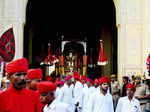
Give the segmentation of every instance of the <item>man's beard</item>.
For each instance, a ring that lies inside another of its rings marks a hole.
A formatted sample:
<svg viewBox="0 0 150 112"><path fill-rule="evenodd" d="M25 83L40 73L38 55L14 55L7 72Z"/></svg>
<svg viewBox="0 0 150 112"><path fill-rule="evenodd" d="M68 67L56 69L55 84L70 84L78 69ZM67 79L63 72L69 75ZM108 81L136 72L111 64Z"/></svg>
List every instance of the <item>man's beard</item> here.
<svg viewBox="0 0 150 112"><path fill-rule="evenodd" d="M14 88L18 89L16 90L21 90L21 89L26 87L26 81L22 81L18 83L16 84L18 85L13 84Z"/></svg>

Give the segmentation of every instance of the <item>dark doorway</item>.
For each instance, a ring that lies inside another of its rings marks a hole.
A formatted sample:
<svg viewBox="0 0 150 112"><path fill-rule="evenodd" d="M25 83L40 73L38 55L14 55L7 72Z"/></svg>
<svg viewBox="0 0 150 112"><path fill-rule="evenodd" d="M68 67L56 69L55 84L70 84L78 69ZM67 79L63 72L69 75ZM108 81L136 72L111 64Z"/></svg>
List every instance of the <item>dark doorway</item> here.
<svg viewBox="0 0 150 112"><path fill-rule="evenodd" d="M97 66L97 62L99 47L99 39L104 39L104 47L107 57L109 61L108 65L105 67L106 75L117 74L117 39L116 16L115 8L113 0L101 0L99 4L99 2L76 2L78 1L72 2L68 2L60 1L55 3L53 2L39 1L33 0L29 0L28 2L26 16L26 21L24 33L24 56L28 58L30 63L30 67L38 67L39 62L44 59L47 54L47 45L49 41L51 44L51 50L53 54L59 55L61 48L61 36L64 35L64 38L83 40L86 39L87 41L87 46L88 64L93 66L88 66L88 70L89 76L93 78L101 76L100 66Z"/></svg>

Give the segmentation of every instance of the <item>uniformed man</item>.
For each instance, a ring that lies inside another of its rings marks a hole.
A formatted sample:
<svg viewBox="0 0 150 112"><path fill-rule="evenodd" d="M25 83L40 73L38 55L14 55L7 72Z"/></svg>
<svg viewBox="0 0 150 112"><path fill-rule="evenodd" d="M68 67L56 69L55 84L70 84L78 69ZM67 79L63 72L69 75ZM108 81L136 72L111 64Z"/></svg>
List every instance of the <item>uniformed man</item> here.
<svg viewBox="0 0 150 112"><path fill-rule="evenodd" d="M134 95L140 102L141 107L141 111L144 112L145 112L147 100L146 97L147 99L150 94L150 90L148 89L148 85L147 87L145 83L144 85L141 81L141 79L140 75L136 75L135 78L136 91Z"/></svg>
<svg viewBox="0 0 150 112"><path fill-rule="evenodd" d="M127 76L123 76L123 81L122 92L121 96L123 97L126 96L126 85L127 85L129 81L129 77Z"/></svg>
<svg viewBox="0 0 150 112"><path fill-rule="evenodd" d="M116 108L118 101L118 100L120 96L120 87L118 82L116 81L115 80L116 76L115 75L111 75L111 80L110 87L111 93L113 97L114 110Z"/></svg>

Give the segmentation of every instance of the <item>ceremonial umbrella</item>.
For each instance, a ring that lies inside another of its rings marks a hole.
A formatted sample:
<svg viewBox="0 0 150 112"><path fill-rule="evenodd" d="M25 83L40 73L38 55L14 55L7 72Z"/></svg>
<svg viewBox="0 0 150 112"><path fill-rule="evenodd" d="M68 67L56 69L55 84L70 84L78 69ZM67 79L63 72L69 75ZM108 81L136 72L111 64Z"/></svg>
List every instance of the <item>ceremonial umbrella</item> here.
<svg viewBox="0 0 150 112"><path fill-rule="evenodd" d="M55 65L57 61L58 63L58 59L53 55L52 54L50 50L50 42L48 45L48 56L44 59L45 60L41 62L40 65L45 65L46 67L46 73L49 77L55 70Z"/></svg>
<svg viewBox="0 0 150 112"><path fill-rule="evenodd" d="M15 55L15 41L13 29L12 27L8 29L1 35L0 40L0 88L1 86L1 81L4 74L5 64L5 62L9 62L12 61Z"/></svg>
<svg viewBox="0 0 150 112"><path fill-rule="evenodd" d="M15 53L15 41L14 37L13 28L9 28L8 30L4 32L0 38L0 63L1 61L8 62L9 62L13 60Z"/></svg>
<svg viewBox="0 0 150 112"><path fill-rule="evenodd" d="M100 40L99 53L97 64L97 65L102 66L102 76L104 76L104 67L107 63L107 59L104 51L103 45L103 41L101 40Z"/></svg>

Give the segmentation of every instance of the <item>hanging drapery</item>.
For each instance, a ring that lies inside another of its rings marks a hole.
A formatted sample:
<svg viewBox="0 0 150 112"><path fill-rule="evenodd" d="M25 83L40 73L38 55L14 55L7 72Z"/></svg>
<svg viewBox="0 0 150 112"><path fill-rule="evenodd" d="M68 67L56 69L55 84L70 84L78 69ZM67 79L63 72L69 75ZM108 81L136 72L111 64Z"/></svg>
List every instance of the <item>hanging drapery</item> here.
<svg viewBox="0 0 150 112"><path fill-rule="evenodd" d="M107 59L104 51L103 44L102 40L100 40L100 44L99 53L98 60L97 64L103 66L107 64Z"/></svg>
<svg viewBox="0 0 150 112"><path fill-rule="evenodd" d="M97 65L101 66L102 72L102 76L104 76L104 67L107 63L107 59L104 51L103 44L102 40L100 40L99 53L97 64Z"/></svg>

